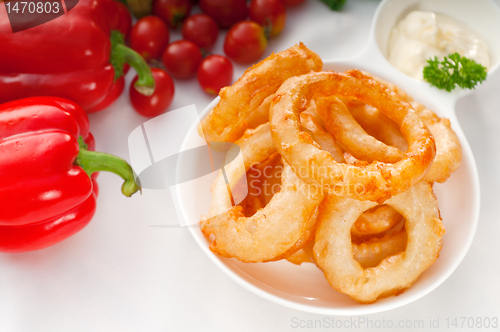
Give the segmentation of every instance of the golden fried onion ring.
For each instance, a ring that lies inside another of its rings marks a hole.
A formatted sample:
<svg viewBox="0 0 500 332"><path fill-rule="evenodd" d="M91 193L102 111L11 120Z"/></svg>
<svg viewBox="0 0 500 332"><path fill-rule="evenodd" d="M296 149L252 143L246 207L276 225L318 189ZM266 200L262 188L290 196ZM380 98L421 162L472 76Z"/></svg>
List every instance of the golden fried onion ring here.
<svg viewBox="0 0 500 332"><path fill-rule="evenodd" d="M213 216L226 212L228 207L232 206L232 196L238 189L237 185L246 174L248 170L253 164L257 164L265 161L277 151L274 143L271 138L268 124L264 124L253 130L247 130L243 136L236 143L236 145L231 147L226 156L226 160L233 160L224 167L225 172L233 175L229 178L227 185L221 172L211 187L212 199L207 216ZM235 157L236 154L241 155L241 158Z"/></svg>
<svg viewBox="0 0 500 332"><path fill-rule="evenodd" d="M367 133L353 117L344 103L338 97L332 96L327 97L317 98L316 103L318 112L325 122L325 126L328 132L338 141L356 158L364 160L369 162L378 161L389 163L393 163L402 159L403 153L395 147L389 146L379 141Z"/></svg>
<svg viewBox="0 0 500 332"><path fill-rule="evenodd" d="M422 105L412 100L410 104L425 124L435 139L436 147L436 155L430 169L424 178L429 182L445 182L448 178L459 166L461 161L462 151L461 144L455 132L451 129L451 125L448 119L439 117L432 111L427 109ZM376 141L380 144L370 146L370 150L364 149L357 149L355 157L364 160L370 160L374 155L386 153L386 148L391 148L380 141ZM376 109L372 116L378 118L378 124L382 125L379 128L386 130L386 138L391 137L396 145L400 143L396 140L397 135L390 129L390 125L383 119L384 115ZM356 135L352 132L346 131L343 135L349 138L345 138L336 137L343 144L345 140L354 139L350 136ZM354 114L360 112L360 108L354 108L354 112L350 108L352 117L344 122L354 121L358 121ZM365 133L365 135L359 134L355 136L362 136L362 139L372 139L374 138ZM399 132L399 136L404 140L404 138ZM351 152L351 147L346 148ZM351 117L347 113L346 118ZM352 153L354 155L354 147Z"/></svg>
<svg viewBox="0 0 500 332"><path fill-rule="evenodd" d="M342 150L331 135L323 129L319 123L316 120L313 115L309 113L304 112L300 114L302 129L311 136L311 138L315 141L320 145L321 149L331 154L335 161L341 163L345 162Z"/></svg>
<svg viewBox="0 0 500 332"><path fill-rule="evenodd" d="M373 238L360 244L352 244L352 249L354 258L363 268L374 267L378 265L386 258L396 254L405 250L407 242L406 230L401 230L389 235L386 235L380 238Z"/></svg>
<svg viewBox="0 0 500 332"><path fill-rule="evenodd" d="M303 263L312 263L312 261L307 253L302 249L299 250L290 256L285 259L296 265L300 265Z"/></svg>
<svg viewBox="0 0 500 332"><path fill-rule="evenodd" d="M376 266L387 257L394 255L405 250L407 242L407 238L406 231L403 229L379 238L375 237L361 243L352 243L352 250L354 259L364 268ZM297 265L301 265L303 263L312 263L316 264L313 251L314 244L314 240L312 240L292 255L286 258L290 262Z"/></svg>
<svg viewBox="0 0 500 332"><path fill-rule="evenodd" d="M432 111L415 101L406 92L395 85L382 80L367 73L363 73L386 86L391 90L399 95L410 104L428 128L435 140L436 146L436 155L432 165L425 178L429 182L445 182L449 177L460 165L462 154L462 150L460 142L455 132L451 129L451 125L448 119L439 117ZM406 151L407 147L404 138L398 130L396 125L382 113L378 110L354 100L345 102L352 116L368 133L381 141L379 145L373 145L369 152L374 154L378 153L383 154L385 150L389 147L381 142L397 147L402 151ZM371 156L364 150L357 155L350 151L355 157L364 160L369 160ZM351 132L345 132L345 135L352 135ZM337 138L341 143L345 141ZM371 128L371 132L367 131ZM355 121L351 119L347 120Z"/></svg>
<svg viewBox="0 0 500 332"><path fill-rule="evenodd" d="M398 148L401 152L406 152L408 148L408 145L405 139L399 130L398 126L383 113L377 109L356 100L350 99L351 100L343 99L344 102L355 119L363 128L367 133L388 145ZM396 85L381 79L381 78L373 76L369 72L362 71L363 74L373 79L383 85L388 87L392 91L402 97L405 101L410 102L414 99Z"/></svg>
<svg viewBox="0 0 500 332"><path fill-rule="evenodd" d="M378 205L364 212L354 224L351 230L351 234L358 237L382 233L387 231L394 227L402 221L403 217L393 208L387 205Z"/></svg>
<svg viewBox="0 0 500 332"><path fill-rule="evenodd" d="M283 82L290 77L321 70L323 65L321 58L301 43L283 51L272 55L250 68L231 86L223 88L219 93L220 101L205 119L200 122L206 140L210 142L234 142L243 134L245 130L255 125L255 117L249 117L260 105L264 103L266 98L276 92ZM258 115L256 119L262 119Z"/></svg>
<svg viewBox="0 0 500 332"><path fill-rule="evenodd" d="M247 194L243 201L238 205L241 205L243 209L243 212L246 217L250 217L254 215L258 210L263 208L265 205L261 199L260 193L259 191L260 179L256 179L255 177L258 171L253 165L248 171L246 175Z"/></svg>
<svg viewBox="0 0 500 332"><path fill-rule="evenodd" d="M249 192L246 199L254 200L249 196L254 195L259 202L256 204L261 207L251 207L251 210L255 210L255 212L269 203L272 198L281 188L281 174L283 170L283 165L281 161L281 156L277 153L276 153L265 161L259 164L252 166L250 170L247 173L247 183Z"/></svg>
<svg viewBox="0 0 500 332"><path fill-rule="evenodd" d="M385 144L398 148L401 152L406 152L408 148L408 145L405 139L402 135L397 125L384 114L375 108L355 100L347 100L349 101L344 101L349 111L355 119L367 133Z"/></svg>
<svg viewBox="0 0 500 332"><path fill-rule="evenodd" d="M283 165L281 161L281 157L277 152L266 160L260 163L252 165L246 174L246 179L247 195L240 204L243 208L243 212L246 217L252 216L260 209L264 208L271 200L275 193L279 192L281 185L281 174L283 170Z"/></svg>
<svg viewBox="0 0 500 332"><path fill-rule="evenodd" d="M429 182L437 182L442 183L446 181L449 177L459 166L461 162L462 152L462 148L459 139L455 132L451 129L451 125L448 119L439 117L432 111L427 109L422 105L414 101L410 103L435 138L436 146L436 156L431 168L425 178Z"/></svg>
<svg viewBox="0 0 500 332"><path fill-rule="evenodd" d="M386 204L391 206L405 217L405 227L407 234L407 246L404 252L388 257L375 267L364 269L353 257L350 232L352 226L362 212L376 205L376 203L329 195L324 200L320 206L320 213L318 217L319 224L315 237L314 253L316 261L324 273L326 278L333 288L348 295L358 302L365 303L374 302L377 298L400 293L412 285L423 271L433 264L439 255L442 244L442 237L445 231L441 221L437 201L430 185L425 181L421 181L406 191L387 200Z"/></svg>
<svg viewBox="0 0 500 332"><path fill-rule="evenodd" d="M309 183L318 183L329 192L338 195L365 200L382 201L409 188L423 178L429 169L435 156L435 144L432 135L408 103L386 87L355 70L346 73L328 72L312 73L290 78L277 90L270 109L270 117L271 133L278 151L301 179ZM364 168L335 162L330 154L314 146L301 129L299 116L307 101L314 97L337 95L347 98L355 98L381 110L400 126L401 131L409 143L409 149L401 160L393 164L374 162Z"/></svg>
<svg viewBox="0 0 500 332"><path fill-rule="evenodd" d="M221 171L212 188L212 200L207 218L203 217L200 223L203 234L211 241L210 248L213 252L225 257L235 257L244 262L262 262L285 258L300 249L310 238L315 229L316 221L316 209L323 198L320 188L315 188L305 183L296 176L289 166L285 164L281 179L282 185L281 189L264 208L259 210L251 217L245 217L240 206L232 206L227 190L227 186ZM236 183L254 163L263 161L270 157L276 150L269 129L269 125L265 124L252 131L247 131L243 138L235 143L240 147L244 162L244 167L239 166L237 158L224 167L229 187Z"/></svg>

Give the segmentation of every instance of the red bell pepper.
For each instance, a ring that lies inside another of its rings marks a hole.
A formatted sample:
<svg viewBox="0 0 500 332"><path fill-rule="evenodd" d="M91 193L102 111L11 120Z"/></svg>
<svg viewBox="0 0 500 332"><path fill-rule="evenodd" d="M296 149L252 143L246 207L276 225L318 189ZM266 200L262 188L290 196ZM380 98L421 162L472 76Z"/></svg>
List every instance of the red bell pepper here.
<svg viewBox="0 0 500 332"><path fill-rule="evenodd" d="M79 0L78 4L64 15L43 24L13 34L4 3L0 3L0 103L33 96L57 96L69 99L77 103L86 110L94 112L103 109L102 105L108 105L118 97L116 85L124 84L119 81L123 74L123 67L126 62L136 69L140 78L135 86L140 93L151 95L154 90L154 81L147 63L139 54L124 45L124 36L130 29L130 14L124 12L123 5L114 0ZM110 103L109 94L115 94ZM26 20L31 18L27 15Z"/></svg>
<svg viewBox="0 0 500 332"><path fill-rule="evenodd" d="M130 196L139 190L133 171L127 162L120 158L107 154L93 151L94 141L89 131L88 117L80 106L66 99L55 97L32 97L0 105L0 201L2 205L0 212L0 252L20 252L40 249L57 243L72 235L84 227L91 219L95 211L95 201L97 190L95 175L100 171L111 171L125 179L121 192L126 196Z"/></svg>

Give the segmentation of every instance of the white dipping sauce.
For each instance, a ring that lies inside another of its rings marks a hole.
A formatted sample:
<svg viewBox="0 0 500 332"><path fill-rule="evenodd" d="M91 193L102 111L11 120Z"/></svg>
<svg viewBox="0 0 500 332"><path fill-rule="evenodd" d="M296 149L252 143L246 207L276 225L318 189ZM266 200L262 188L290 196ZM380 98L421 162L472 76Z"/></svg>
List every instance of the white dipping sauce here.
<svg viewBox="0 0 500 332"><path fill-rule="evenodd" d="M457 52L462 56L472 59L488 69L490 65L490 58L487 44L473 31L466 25L461 22L447 16L430 12L414 11L410 13L393 28L389 42L388 57L389 61L397 68L408 75L418 79L423 80L423 69L427 64L427 59L433 59L436 55L441 61L444 56Z"/></svg>

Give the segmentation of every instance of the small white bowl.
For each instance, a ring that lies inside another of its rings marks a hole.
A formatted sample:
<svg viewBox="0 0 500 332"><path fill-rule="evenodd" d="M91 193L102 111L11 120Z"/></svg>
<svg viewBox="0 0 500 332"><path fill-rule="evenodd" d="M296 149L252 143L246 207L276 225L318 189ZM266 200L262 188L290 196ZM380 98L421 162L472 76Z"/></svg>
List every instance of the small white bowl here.
<svg viewBox="0 0 500 332"><path fill-rule="evenodd" d="M324 70L342 71L353 68L365 70L379 77L396 84L405 90L416 100L434 111L439 115L449 118L451 123L461 142L463 149L463 157L461 166L445 184L435 184L435 189L446 230L443 248L437 261L419 277L413 286L401 295L381 299L370 305L359 304L346 295L340 293L331 288L320 270L312 264L304 264L297 266L285 261L260 264L244 264L235 259L222 258L209 251L208 243L201 232L197 223L201 215L206 213L211 198L209 188L213 174L209 175L203 185L177 191L181 212L187 224L192 224L190 231L201 248L216 265L236 282L248 290L269 300L297 310L319 314L332 315L363 315L390 310L412 302L424 296L436 288L450 276L463 259L473 240L478 223L480 200L479 182L476 165L471 150L456 118L454 108L457 99L467 92L459 90L453 93L444 92L412 78L395 69L384 57L390 30L395 23L410 11L417 9L439 12L457 18L472 27L488 42L492 57L492 72L499 67L500 49L496 34L500 29L500 9L489 0L385 0L378 6L373 23L371 39L364 51L358 56L348 59L324 60ZM199 139L195 125L184 140L184 147ZM183 170L199 167L197 163L188 163L180 158L177 170ZM218 97L205 108L202 116L206 116L218 102ZM200 163L206 162L200 155Z"/></svg>

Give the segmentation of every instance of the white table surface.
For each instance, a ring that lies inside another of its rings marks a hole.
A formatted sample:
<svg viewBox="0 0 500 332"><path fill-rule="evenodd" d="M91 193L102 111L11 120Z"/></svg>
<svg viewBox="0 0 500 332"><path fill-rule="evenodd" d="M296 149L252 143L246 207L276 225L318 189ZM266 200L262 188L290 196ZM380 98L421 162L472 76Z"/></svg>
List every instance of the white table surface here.
<svg viewBox="0 0 500 332"><path fill-rule="evenodd" d="M86 228L71 238L55 246L36 252L21 254L0 254L0 331L86 331L291 331L307 329L307 324L316 323L315 331L330 331L331 319L344 321L349 326L352 317L330 317L299 312L262 299L239 286L219 270L198 247L185 227L150 227L159 224L174 224L178 222L165 190L144 190L143 194L127 198L120 195L121 180L114 175L101 173L98 179L100 190L96 215ZM428 330L431 320L439 319L439 331L460 330L451 326L446 329L446 318L465 317L500 317L500 239L499 207L500 165L500 77L499 71L474 93L460 100L457 105L458 117L476 158L481 182L481 213L479 227L472 247L462 263L449 279L424 298L395 310L363 317L374 322L373 330L363 325L343 330L350 331L386 331L377 325L389 321L413 325L422 319L424 326L404 329L408 331ZM288 9L287 24L282 34L271 41L265 55L285 49L301 41L325 59L350 57L360 52L368 39L372 17L379 0L349 0L342 12L332 12L317 0L308 0L304 5ZM90 116L91 130L96 138L98 150L113 153L128 159L127 138L131 131L148 119L133 113L126 91L115 104L107 110ZM171 110L195 103L200 111L213 99L202 91L194 80L176 81L176 93ZM213 52L222 53L223 39L221 35ZM236 65L234 79L242 74L246 67ZM179 32L171 34L171 39L180 39ZM130 83L133 72L126 77Z"/></svg>

